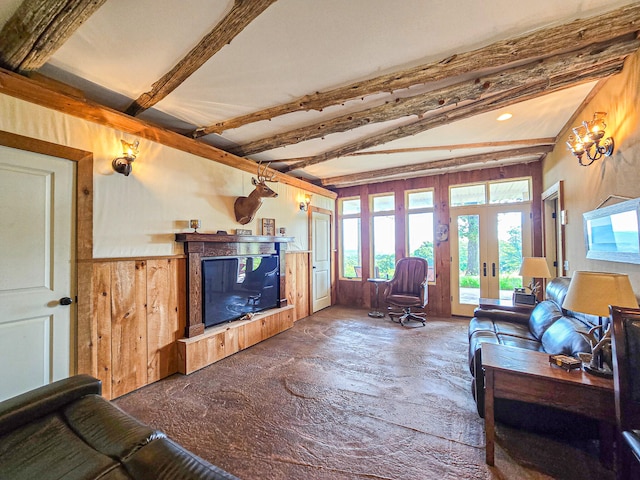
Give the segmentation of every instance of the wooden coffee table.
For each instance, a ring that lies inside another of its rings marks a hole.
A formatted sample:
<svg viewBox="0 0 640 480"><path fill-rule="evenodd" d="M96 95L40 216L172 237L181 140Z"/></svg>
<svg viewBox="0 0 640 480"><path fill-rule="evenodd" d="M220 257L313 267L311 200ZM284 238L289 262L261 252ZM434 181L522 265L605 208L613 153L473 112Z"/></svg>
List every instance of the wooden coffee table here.
<svg viewBox="0 0 640 480"><path fill-rule="evenodd" d="M503 398L545 405L568 411L575 412L601 421L601 459L606 463L612 462L613 455L612 444L615 425L615 412L613 380L589 375L580 369L566 371L549 363L549 355L545 353L501 345L484 343L482 347L482 364L485 374L485 419L486 463L494 466L495 433L494 398Z"/></svg>

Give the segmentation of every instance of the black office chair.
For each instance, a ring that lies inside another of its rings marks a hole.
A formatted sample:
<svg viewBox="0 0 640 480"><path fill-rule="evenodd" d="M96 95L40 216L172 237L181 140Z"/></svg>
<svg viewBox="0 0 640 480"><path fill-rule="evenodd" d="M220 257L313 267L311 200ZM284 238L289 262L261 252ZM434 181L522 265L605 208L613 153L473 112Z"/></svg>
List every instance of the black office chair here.
<svg viewBox="0 0 640 480"><path fill-rule="evenodd" d="M613 320L613 327L612 338L615 402L618 432L617 445L617 479L640 479L640 309L625 308L613 306L610 307Z"/></svg>
<svg viewBox="0 0 640 480"><path fill-rule="evenodd" d="M384 301L390 305L389 310L389 316L393 321L397 317L400 324L404 326L405 321L413 320L418 321L425 325L425 312L413 312L411 308L417 308L424 309L428 302L427 276L428 272L428 262L424 259L416 257L407 257L399 260L396 265L393 278L387 282L384 294ZM391 310L393 307L400 308L400 312Z"/></svg>

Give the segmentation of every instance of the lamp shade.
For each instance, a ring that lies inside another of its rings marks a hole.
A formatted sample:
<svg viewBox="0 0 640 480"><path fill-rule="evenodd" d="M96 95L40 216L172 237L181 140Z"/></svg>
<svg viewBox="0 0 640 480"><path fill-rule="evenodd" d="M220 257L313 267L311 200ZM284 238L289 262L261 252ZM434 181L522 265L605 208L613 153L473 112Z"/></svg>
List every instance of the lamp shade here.
<svg viewBox="0 0 640 480"><path fill-rule="evenodd" d="M547 262L545 257L523 257L519 273L520 277L521 276L536 278L551 278L552 276L549 270Z"/></svg>
<svg viewBox="0 0 640 480"><path fill-rule="evenodd" d="M627 274L596 272L576 271L572 278L562 307L569 310L604 317L609 317L609 305L624 307L638 308L638 303Z"/></svg>

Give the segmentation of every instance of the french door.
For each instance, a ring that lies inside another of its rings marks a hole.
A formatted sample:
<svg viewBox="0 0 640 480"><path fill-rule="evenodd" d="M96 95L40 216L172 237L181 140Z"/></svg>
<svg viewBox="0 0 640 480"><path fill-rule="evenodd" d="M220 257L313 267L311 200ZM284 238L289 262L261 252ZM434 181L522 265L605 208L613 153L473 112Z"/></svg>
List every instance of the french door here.
<svg viewBox="0 0 640 480"><path fill-rule="evenodd" d="M451 208L451 289L452 315L471 316L481 297L510 299L514 288L522 285L522 279L518 274L522 257L531 255L531 234L530 203L513 205L477 205Z"/></svg>

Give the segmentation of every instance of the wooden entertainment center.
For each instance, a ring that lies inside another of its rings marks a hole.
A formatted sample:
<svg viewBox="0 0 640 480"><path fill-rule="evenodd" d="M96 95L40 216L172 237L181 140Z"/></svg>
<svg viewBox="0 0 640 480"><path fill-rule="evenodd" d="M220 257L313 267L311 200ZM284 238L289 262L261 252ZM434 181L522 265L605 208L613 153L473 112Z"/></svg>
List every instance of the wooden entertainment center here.
<svg viewBox="0 0 640 480"><path fill-rule="evenodd" d="M293 241L293 237L231 235L195 233L176 233L176 241L184 244L184 249L187 256L187 324L185 330L185 338L178 340L178 372L188 374L279 333L293 326L293 306L287 305L285 255L287 243ZM278 254L280 261L280 284L278 304L277 308L257 313L252 319L230 322L205 329L202 316L202 259L208 257L246 255L260 255L262 254Z"/></svg>

